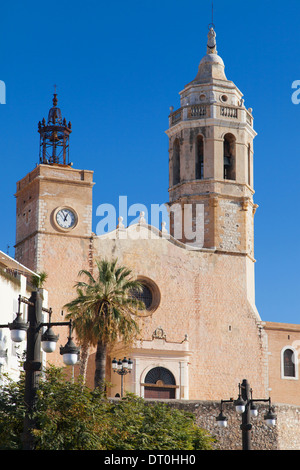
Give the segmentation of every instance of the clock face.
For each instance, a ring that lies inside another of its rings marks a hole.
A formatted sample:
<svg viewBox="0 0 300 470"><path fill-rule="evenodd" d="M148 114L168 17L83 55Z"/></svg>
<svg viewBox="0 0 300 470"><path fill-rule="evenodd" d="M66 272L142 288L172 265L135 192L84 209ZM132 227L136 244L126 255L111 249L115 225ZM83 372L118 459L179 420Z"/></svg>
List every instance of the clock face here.
<svg viewBox="0 0 300 470"><path fill-rule="evenodd" d="M69 229L74 227L76 223L76 218L75 214L71 209L67 208L62 208L57 212L56 217L56 221L59 226L64 229Z"/></svg>

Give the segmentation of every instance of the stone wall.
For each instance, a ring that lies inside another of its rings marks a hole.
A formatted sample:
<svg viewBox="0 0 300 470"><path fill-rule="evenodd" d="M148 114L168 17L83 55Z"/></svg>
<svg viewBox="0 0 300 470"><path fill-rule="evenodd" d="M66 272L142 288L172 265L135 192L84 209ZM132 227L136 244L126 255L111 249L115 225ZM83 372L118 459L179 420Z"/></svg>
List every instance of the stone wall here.
<svg viewBox="0 0 300 470"><path fill-rule="evenodd" d="M264 423L264 416L267 410L265 405L258 404L258 417L251 420L252 427L251 436L252 446L253 450L300 450L300 407L291 405L275 404L275 412L277 416L277 424L275 428L269 428ZM206 401L192 401L174 400L170 401L160 400L180 409L195 414L197 423L201 427L209 432L216 440L215 449L222 450L242 450L242 436L240 428L241 418L235 411L231 404L223 404L223 410L228 419L228 426L224 429L219 429L216 424L216 418L220 411L220 402Z"/></svg>

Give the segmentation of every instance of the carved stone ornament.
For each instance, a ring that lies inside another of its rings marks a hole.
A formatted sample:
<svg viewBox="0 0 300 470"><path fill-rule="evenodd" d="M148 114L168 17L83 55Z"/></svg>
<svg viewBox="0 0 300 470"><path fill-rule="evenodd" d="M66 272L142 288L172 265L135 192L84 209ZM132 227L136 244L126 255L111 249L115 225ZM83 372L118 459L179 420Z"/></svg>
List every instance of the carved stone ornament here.
<svg viewBox="0 0 300 470"><path fill-rule="evenodd" d="M163 327L159 327L153 332L152 337L152 339L161 339L166 340L166 335L163 329L161 328Z"/></svg>
<svg viewBox="0 0 300 470"><path fill-rule="evenodd" d="M122 229L126 228L125 227L123 223L123 218L121 215L118 219L119 223L117 227L117 228Z"/></svg>
<svg viewBox="0 0 300 470"><path fill-rule="evenodd" d="M209 203L210 207L218 207L218 205L219 201L217 196L215 197L213 197L209 199Z"/></svg>
<svg viewBox="0 0 300 470"><path fill-rule="evenodd" d="M139 224L146 224L146 220L144 216L145 216L145 212L143 211L141 211L140 214L139 220Z"/></svg>
<svg viewBox="0 0 300 470"><path fill-rule="evenodd" d="M249 198L245 198L242 202L242 209L243 211L247 211L249 206L250 200Z"/></svg>

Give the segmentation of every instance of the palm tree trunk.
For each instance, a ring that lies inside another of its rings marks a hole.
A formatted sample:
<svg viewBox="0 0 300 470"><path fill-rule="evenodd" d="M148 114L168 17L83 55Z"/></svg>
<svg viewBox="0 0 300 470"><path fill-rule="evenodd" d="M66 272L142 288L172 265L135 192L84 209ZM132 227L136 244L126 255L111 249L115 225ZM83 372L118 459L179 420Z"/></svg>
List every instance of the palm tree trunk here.
<svg viewBox="0 0 300 470"><path fill-rule="evenodd" d="M100 388L104 388L105 375L106 367L106 352L107 348L106 344L100 341L97 344L96 354L95 359L95 369L94 384L95 388L99 387Z"/></svg>
<svg viewBox="0 0 300 470"><path fill-rule="evenodd" d="M87 368L89 355L89 347L88 343L86 343L81 346L80 359L80 374L82 377L84 385L86 381Z"/></svg>

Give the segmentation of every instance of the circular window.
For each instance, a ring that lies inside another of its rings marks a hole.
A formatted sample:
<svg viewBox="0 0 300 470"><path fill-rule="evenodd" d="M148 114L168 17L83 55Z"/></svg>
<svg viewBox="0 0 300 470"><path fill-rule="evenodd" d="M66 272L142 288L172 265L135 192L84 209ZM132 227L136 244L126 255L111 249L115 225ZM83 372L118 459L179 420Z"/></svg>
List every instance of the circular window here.
<svg viewBox="0 0 300 470"><path fill-rule="evenodd" d="M226 95L222 95L220 98L222 102L227 102L228 101L228 97Z"/></svg>
<svg viewBox="0 0 300 470"><path fill-rule="evenodd" d="M152 304L153 299L151 290L146 285L142 284L142 290L140 291L135 291L134 293L134 297L139 300L143 302L145 304L146 310L149 310Z"/></svg>
<svg viewBox="0 0 300 470"><path fill-rule="evenodd" d="M158 307L160 303L160 292L157 286L153 281L148 278L143 277L138 275L138 280L142 287L141 291L134 291L133 293L134 297L143 302L147 311L151 312L155 311Z"/></svg>

